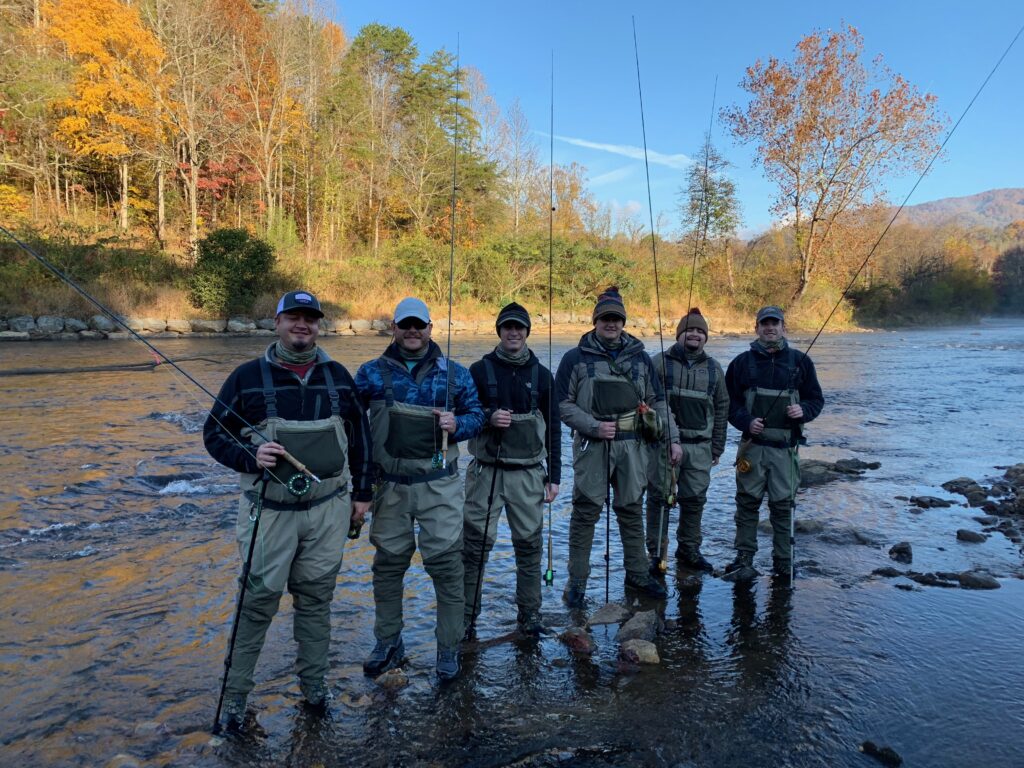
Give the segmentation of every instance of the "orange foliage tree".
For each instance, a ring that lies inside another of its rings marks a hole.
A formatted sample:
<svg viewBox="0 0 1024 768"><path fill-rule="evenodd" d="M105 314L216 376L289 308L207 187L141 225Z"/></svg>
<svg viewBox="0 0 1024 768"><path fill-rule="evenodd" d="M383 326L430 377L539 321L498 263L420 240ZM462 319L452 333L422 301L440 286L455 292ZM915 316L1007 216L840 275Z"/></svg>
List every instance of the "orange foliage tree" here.
<svg viewBox="0 0 1024 768"><path fill-rule="evenodd" d="M889 176L922 169L936 149L943 122L937 114L934 95L920 93L913 85L884 66L879 57L865 64L862 37L853 26L834 32L814 32L798 42L792 63L770 58L767 63L759 61L747 69L741 85L751 96L746 107L733 106L722 110L723 119L739 142L756 144L758 159L767 177L779 186L773 211L793 227L795 249L800 268L794 299L803 296L814 273L831 269L819 259L841 216L884 194L883 182Z"/></svg>

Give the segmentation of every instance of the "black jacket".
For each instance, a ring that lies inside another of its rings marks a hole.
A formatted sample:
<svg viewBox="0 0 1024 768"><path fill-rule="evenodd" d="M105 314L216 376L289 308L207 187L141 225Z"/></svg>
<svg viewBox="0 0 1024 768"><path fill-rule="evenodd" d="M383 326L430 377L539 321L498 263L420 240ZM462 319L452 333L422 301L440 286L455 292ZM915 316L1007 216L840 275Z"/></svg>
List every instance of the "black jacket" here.
<svg viewBox="0 0 1024 768"><path fill-rule="evenodd" d="M542 365L531 349L529 363L522 366L515 366L501 360L494 351L484 356L493 366L497 385L497 400L492 402L489 394L485 364L482 359L471 365L470 370L478 391L485 416L484 429L490 429L489 420L494 410L507 409L514 413L529 413L531 405L529 385L532 377L531 366L536 365L540 367L538 379L538 408L544 416L547 425L546 446L549 451L548 483L560 484L561 464L561 423L557 410L557 402L553 401L553 378L550 371Z"/></svg>
<svg viewBox="0 0 1024 768"><path fill-rule="evenodd" d="M329 366L340 401L341 414L348 439L348 458L353 486L353 499L357 501L372 501L371 472L372 450L368 418L357 397L354 382L348 371L320 350L316 362L303 381L293 372L275 363L268 350L273 383L277 394L277 411L280 418L298 421L310 421L330 417L330 403L323 368ZM248 445L249 441L240 434L245 426L257 426L267 417L259 359L240 364L226 380L204 425L204 443L210 455L220 463L238 472L255 473L260 471L255 461L255 447L251 448L251 454L242 448L232 436Z"/></svg>
<svg viewBox="0 0 1024 768"><path fill-rule="evenodd" d="M796 387L804 416L793 428L794 441L798 439L801 432L800 425L811 421L819 415L824 406L824 398L813 363L807 355L788 346L774 354L768 354L756 341L751 343L749 350L740 354L729 364L726 374L726 382L730 399L729 422L743 433L744 438L749 437L749 425L753 418L747 409L745 394L748 389L755 386L770 389L787 389ZM752 355L757 373L756 381L751 381L750 370L750 359ZM795 362L791 367L789 360Z"/></svg>

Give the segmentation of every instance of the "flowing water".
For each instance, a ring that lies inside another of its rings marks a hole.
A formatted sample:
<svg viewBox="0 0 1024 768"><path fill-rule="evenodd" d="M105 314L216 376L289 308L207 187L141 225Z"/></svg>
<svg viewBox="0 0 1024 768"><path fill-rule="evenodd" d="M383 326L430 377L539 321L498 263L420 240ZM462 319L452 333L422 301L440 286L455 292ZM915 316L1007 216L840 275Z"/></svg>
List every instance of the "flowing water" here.
<svg viewBox="0 0 1024 768"><path fill-rule="evenodd" d="M956 528L980 528L964 505L914 514L900 495L947 495L937 486L954 476L992 477L996 466L1024 460L1024 324L992 321L977 327L822 337L812 352L828 402L802 455L830 460L852 457L883 464L863 477L800 491L797 517L822 524L820 532L798 536L797 560L806 565L794 591L775 589L766 575L747 588L709 577L669 575L668 631L657 640L662 664L637 671L619 668L613 628L594 629L599 651L591 658L577 659L552 635L536 643L498 642L464 658L464 676L444 688L434 681L433 593L417 557L406 579L407 689L389 694L361 675L361 661L372 645L371 548L365 535L347 547L334 602L331 682L338 696L333 721L312 721L304 711L292 672L291 603L286 598L268 636L252 698L266 737L216 740L209 738L240 566L233 538L236 477L207 457L200 437L207 397L167 369L0 377L0 451L6 487L0 495L0 764L102 766L121 754L147 765L441 766L475 765L869 766L857 747L867 738L895 749L909 766L1024 766L1024 573L1018 548L997 533L980 545L956 541ZM0 371L143 363L150 355L135 342L10 344L0 347ZM156 342L214 392L235 365L263 350L265 338ZM871 577L893 543L911 541L916 571L988 569L1003 588L986 592L911 586L910 581ZM514 560L505 522L486 574L480 636L498 639L515 627ZM705 518L705 554L719 565L731 559L734 431L713 477ZM553 513L555 587L544 590L544 623L558 630L569 621L562 604L572 477L568 467ZM383 349L386 338L329 338L322 345L351 370ZM590 606L604 603L603 525L597 526ZM491 340L455 337L452 354L467 365L488 349ZM724 364L747 346L746 338L713 338L708 350ZM616 526L612 526L611 599L624 598ZM763 534L756 564L767 573L771 540ZM554 350L556 362L575 340L561 339Z"/></svg>

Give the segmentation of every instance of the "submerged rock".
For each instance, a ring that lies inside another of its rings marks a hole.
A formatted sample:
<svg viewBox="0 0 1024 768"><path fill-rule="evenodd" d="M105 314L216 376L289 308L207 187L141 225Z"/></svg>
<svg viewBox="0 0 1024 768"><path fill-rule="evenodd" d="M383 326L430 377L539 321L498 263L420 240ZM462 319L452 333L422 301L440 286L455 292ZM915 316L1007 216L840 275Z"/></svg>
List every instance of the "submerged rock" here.
<svg viewBox="0 0 1024 768"><path fill-rule="evenodd" d="M848 479L862 476L865 470L878 468L882 465L878 462L864 462L858 459L844 459L833 462L811 459L800 461L800 486L807 487L820 485L843 478Z"/></svg>
<svg viewBox="0 0 1024 768"><path fill-rule="evenodd" d="M959 477L944 483L940 486L949 492L967 496L968 493L979 490L982 490L980 486L974 479L967 477Z"/></svg>
<svg viewBox="0 0 1024 768"><path fill-rule="evenodd" d="M399 690L405 687L409 684L409 679L405 672L400 668L393 668L378 676L375 681L379 687L390 691Z"/></svg>
<svg viewBox="0 0 1024 768"><path fill-rule="evenodd" d="M889 566L875 569L871 574L874 575L890 578L903 576L904 572L894 567Z"/></svg>
<svg viewBox="0 0 1024 768"><path fill-rule="evenodd" d="M639 639L649 641L653 641L656 636L658 627L658 616L654 610L638 612L621 627L616 637L620 643L632 639Z"/></svg>
<svg viewBox="0 0 1024 768"><path fill-rule="evenodd" d="M887 746L880 747L873 742L869 740L863 742L859 748L861 752L874 758L886 766L899 766L903 763L900 755L891 748Z"/></svg>
<svg viewBox="0 0 1024 768"><path fill-rule="evenodd" d="M559 638L572 652L587 655L591 655L597 650L597 646L595 642L588 632L583 627L570 627L559 635Z"/></svg>
<svg viewBox="0 0 1024 768"><path fill-rule="evenodd" d="M889 549L889 557L895 561L907 564L911 563L913 559L911 543L907 542L900 542Z"/></svg>
<svg viewBox="0 0 1024 768"><path fill-rule="evenodd" d="M630 639L623 643L620 648L619 655L622 660L632 664L660 664L660 659L656 647L653 643L640 639Z"/></svg>
<svg viewBox="0 0 1024 768"><path fill-rule="evenodd" d="M874 546L878 544L875 538L864 532L852 527L847 526L828 530L823 533L820 538L825 542L838 545L857 545Z"/></svg>
<svg viewBox="0 0 1024 768"><path fill-rule="evenodd" d="M957 575L961 587L967 589L997 589L1002 586L995 578L988 574L978 571L965 571Z"/></svg>
<svg viewBox="0 0 1024 768"><path fill-rule="evenodd" d="M610 624L619 624L630 618L631 614L630 610L621 604L615 603L608 603L603 606L592 614L587 623L587 626L594 626Z"/></svg>
<svg viewBox="0 0 1024 768"><path fill-rule="evenodd" d="M970 543L981 543L986 541L987 537L983 534L967 529L958 529L956 533L956 537L958 540Z"/></svg>
<svg viewBox="0 0 1024 768"><path fill-rule="evenodd" d="M936 497L930 496L912 496L909 500L910 504L926 509L940 507L952 507L954 502Z"/></svg>
<svg viewBox="0 0 1024 768"><path fill-rule="evenodd" d="M908 571L905 575L912 580L925 586L946 587L954 587L958 585L955 582L943 579L937 574L929 572L923 573Z"/></svg>

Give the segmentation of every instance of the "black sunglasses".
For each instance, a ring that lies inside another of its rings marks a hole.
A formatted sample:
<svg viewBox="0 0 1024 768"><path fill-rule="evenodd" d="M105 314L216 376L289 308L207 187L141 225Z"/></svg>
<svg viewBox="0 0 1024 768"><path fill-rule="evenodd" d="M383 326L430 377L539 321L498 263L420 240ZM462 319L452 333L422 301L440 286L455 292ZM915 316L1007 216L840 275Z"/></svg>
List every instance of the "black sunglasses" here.
<svg viewBox="0 0 1024 768"><path fill-rule="evenodd" d="M405 318L396 324L399 329L404 330L416 329L417 330L422 330L426 328L428 324L416 318Z"/></svg>

